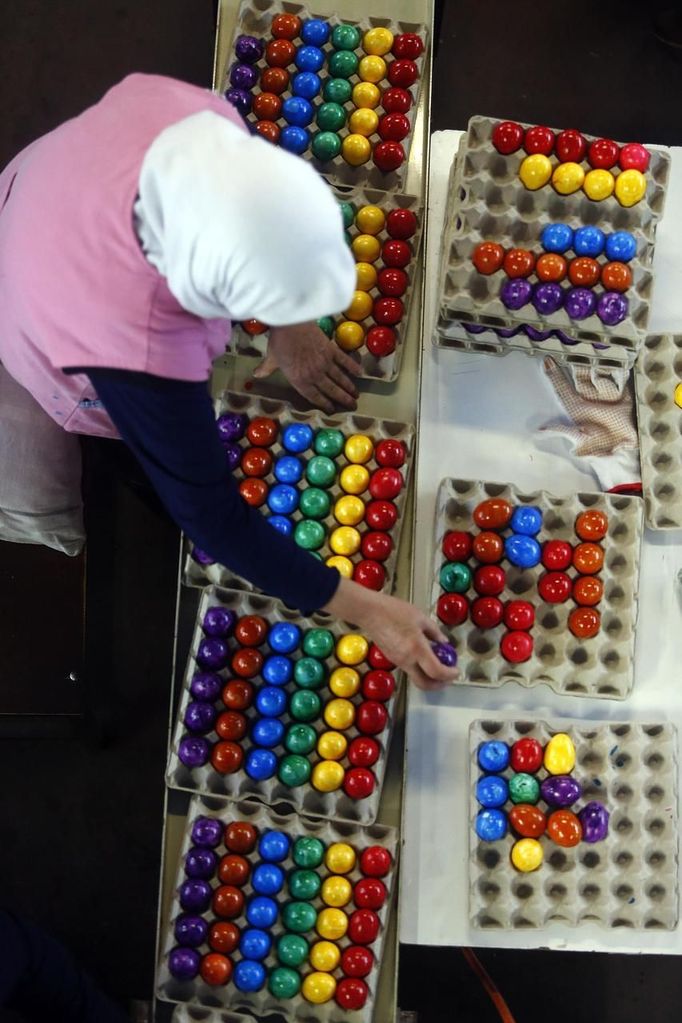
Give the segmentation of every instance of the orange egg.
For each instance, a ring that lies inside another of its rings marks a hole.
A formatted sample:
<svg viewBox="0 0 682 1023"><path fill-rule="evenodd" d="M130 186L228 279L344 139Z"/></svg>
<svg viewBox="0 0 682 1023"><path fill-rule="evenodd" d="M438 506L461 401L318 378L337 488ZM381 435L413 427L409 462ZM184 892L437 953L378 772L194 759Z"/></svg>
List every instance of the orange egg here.
<svg viewBox="0 0 682 1023"><path fill-rule="evenodd" d="M506 500L502 498L490 498L480 503L474 510L473 515L474 522L483 530L494 530L503 529L508 523L512 515L513 511L512 505Z"/></svg>
<svg viewBox="0 0 682 1023"><path fill-rule="evenodd" d="M572 260L569 266L568 272L571 283L577 286L589 288L593 287L599 281L601 270L599 263L593 258L583 256Z"/></svg>
<svg viewBox="0 0 682 1023"><path fill-rule="evenodd" d="M538 259L536 265L536 273L539 279L546 282L559 282L565 278L567 271L567 261L560 253L543 253Z"/></svg>
<svg viewBox="0 0 682 1023"><path fill-rule="evenodd" d="M502 539L497 533L489 531L482 531L474 537L472 545L473 552L478 561L484 564L493 564L499 562L502 558L504 551L504 544Z"/></svg>
<svg viewBox="0 0 682 1023"><path fill-rule="evenodd" d="M576 533L583 541L597 541L602 539L606 534L608 530L608 519L605 513L597 509L590 509L583 512L576 517L575 528Z"/></svg>
<svg viewBox="0 0 682 1023"><path fill-rule="evenodd" d="M596 574L602 569L604 561L604 549L598 544L587 542L576 545L573 555L573 565L581 574L590 575Z"/></svg>
<svg viewBox="0 0 682 1023"><path fill-rule="evenodd" d="M606 289L621 292L626 292L632 283L632 273L630 269L626 264L618 261L607 263L602 270L602 283Z"/></svg>
<svg viewBox="0 0 682 1023"><path fill-rule="evenodd" d="M603 582L598 577L586 575L578 578L574 582L572 595L575 602L580 605L590 607L598 604L602 598L604 590Z"/></svg>
<svg viewBox="0 0 682 1023"><path fill-rule="evenodd" d="M472 256L472 262L479 273L486 275L492 274L499 270L502 265L505 253L503 247L497 243L489 242L481 242L475 249Z"/></svg>
<svg viewBox="0 0 682 1023"><path fill-rule="evenodd" d="M549 837L558 845L566 848L578 845L582 838L582 826L576 815L569 810L561 809L552 813L549 817L546 830Z"/></svg>
<svg viewBox="0 0 682 1023"><path fill-rule="evenodd" d="M595 637L600 630L601 618L599 612L593 608L587 607L577 607L569 615L568 623L570 631L579 639L586 639Z"/></svg>

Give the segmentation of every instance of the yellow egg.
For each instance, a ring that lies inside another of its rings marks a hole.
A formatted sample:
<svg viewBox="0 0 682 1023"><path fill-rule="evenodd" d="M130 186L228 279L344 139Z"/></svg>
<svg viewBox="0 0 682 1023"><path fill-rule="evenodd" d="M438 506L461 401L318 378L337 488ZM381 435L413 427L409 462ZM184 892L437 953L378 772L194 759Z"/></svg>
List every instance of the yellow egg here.
<svg viewBox="0 0 682 1023"><path fill-rule="evenodd" d="M574 744L570 736L565 733L556 733L545 747L543 763L546 770L553 775L562 775L569 774L575 766L576 756Z"/></svg>
<svg viewBox="0 0 682 1023"><path fill-rule="evenodd" d="M353 240L351 244L351 248L354 255L357 260L369 263L374 263L378 258L381 251L381 247L380 243L376 237L370 234L358 234Z"/></svg>
<svg viewBox="0 0 682 1023"><path fill-rule="evenodd" d="M552 175L552 164L548 157L542 154L537 153L527 156L523 161L519 170L519 177L526 188L530 190L536 190L545 186L549 181Z"/></svg>
<svg viewBox="0 0 682 1023"><path fill-rule="evenodd" d="M335 669L332 673L329 679L329 687L336 697L351 699L359 690L361 681L359 673L353 668L348 666L344 666Z"/></svg>
<svg viewBox="0 0 682 1023"><path fill-rule="evenodd" d="M316 764L312 771L311 780L313 787L321 792L330 792L338 790L344 781L345 771L341 764L335 761L327 761L323 760Z"/></svg>
<svg viewBox="0 0 682 1023"><path fill-rule="evenodd" d="M310 950L309 957L310 962L315 970L326 972L333 972L337 967L340 961L340 951L338 947L335 943L323 940L315 943Z"/></svg>
<svg viewBox="0 0 682 1023"><path fill-rule="evenodd" d="M341 732L332 731L322 732L317 743L317 753L326 760L341 760L345 755L348 744L346 737ZM339 670L353 670L351 669L336 669Z"/></svg>
<svg viewBox="0 0 682 1023"><path fill-rule="evenodd" d="M359 166L367 162L371 154L371 144L365 136L355 133L347 135L343 140L342 145L342 157L352 166Z"/></svg>
<svg viewBox="0 0 682 1023"><path fill-rule="evenodd" d="M682 408L682 382L677 384L674 393L674 401L677 406Z"/></svg>
<svg viewBox="0 0 682 1023"><path fill-rule="evenodd" d="M354 526L361 522L364 518L365 512L365 504L360 498L353 495L346 495L338 499L334 507L334 515L337 521L343 525Z"/></svg>
<svg viewBox="0 0 682 1023"><path fill-rule="evenodd" d="M352 562L344 556L335 555L328 558L325 563L328 567L336 569L343 578L352 578L354 567Z"/></svg>
<svg viewBox="0 0 682 1023"><path fill-rule="evenodd" d="M352 100L357 108L364 108L373 109L378 106L381 98L381 93L377 86L370 82L360 82L354 86L352 94Z"/></svg>
<svg viewBox="0 0 682 1023"><path fill-rule="evenodd" d="M369 649L369 644L365 637L359 634L350 633L343 636L337 641L335 654L338 660L343 664L353 666L360 664L365 660Z"/></svg>
<svg viewBox="0 0 682 1023"><path fill-rule="evenodd" d="M336 698L327 703L324 710L324 721L331 729L343 731L350 727L353 723L355 718L355 708L352 702L346 699Z"/></svg>
<svg viewBox="0 0 682 1023"><path fill-rule="evenodd" d="M612 195L615 185L615 180L613 175L608 170L602 169L593 169L586 174L582 189L591 201L601 201Z"/></svg>
<svg viewBox="0 0 682 1023"><path fill-rule="evenodd" d="M344 314L348 320L359 321L366 319L371 313L373 305L373 300L367 292L358 290L354 292L350 305Z"/></svg>
<svg viewBox="0 0 682 1023"><path fill-rule="evenodd" d="M377 271L370 263L364 262L358 262L356 265L356 286L358 290L369 292L374 288L377 282Z"/></svg>
<svg viewBox="0 0 682 1023"><path fill-rule="evenodd" d="M354 848L347 843L338 842L340 843L334 843L329 846L325 855L325 864L330 872L336 874L346 874L351 872L355 866L356 858Z"/></svg>
<svg viewBox="0 0 682 1023"><path fill-rule="evenodd" d="M356 217L356 225L361 232L371 235L377 235L384 228L386 217L382 209L375 205L366 205L359 210Z"/></svg>
<svg viewBox="0 0 682 1023"><path fill-rule="evenodd" d="M512 848L511 855L512 864L520 871L525 872L530 872L539 868L543 861L543 848L538 840L530 838L525 838L516 842Z"/></svg>
<svg viewBox="0 0 682 1023"><path fill-rule="evenodd" d="M334 995L336 988L336 979L328 973L320 972L312 972L304 978L301 990L304 998L313 1004L323 1004L331 1000Z"/></svg>
<svg viewBox="0 0 682 1023"><path fill-rule="evenodd" d="M355 553L359 550L361 541L360 533L354 527L346 526L339 526L331 534L329 540L329 544L334 553L340 555L349 556Z"/></svg>
<svg viewBox="0 0 682 1023"><path fill-rule="evenodd" d="M621 205L625 207L630 207L638 203L645 195L647 186L645 176L639 171L633 168L630 168L620 173L616 179L615 188L616 197Z"/></svg>
<svg viewBox="0 0 682 1023"><path fill-rule="evenodd" d="M338 345L345 351L353 351L361 347L364 341L365 332L363 327L358 322L346 320L338 324L335 331L335 338Z"/></svg>
<svg viewBox="0 0 682 1023"><path fill-rule="evenodd" d="M346 440L344 448L344 453L349 462L361 464L367 463L371 459L374 452L374 446L370 437L365 435L357 434L353 434Z"/></svg>
<svg viewBox="0 0 682 1023"><path fill-rule="evenodd" d="M350 902L352 894L352 888L350 883L345 877L335 876L328 876L323 883L321 891L321 896L326 905L337 908L341 908Z"/></svg>
<svg viewBox="0 0 682 1023"><path fill-rule="evenodd" d="M552 175L552 184L554 188L559 194L566 195L573 194L581 188L585 179L585 172L580 164L570 161L558 165Z"/></svg>
<svg viewBox="0 0 682 1023"><path fill-rule="evenodd" d="M381 56L375 55L370 55L361 59L358 68L358 75L362 81L373 83L375 84L381 81L386 75L387 70L386 63Z"/></svg>
<svg viewBox="0 0 682 1023"><path fill-rule="evenodd" d="M366 108L359 108L352 113L349 120L349 130L354 133L367 137L373 135L377 130L379 122L379 118L374 110Z"/></svg>
<svg viewBox="0 0 682 1023"><path fill-rule="evenodd" d="M369 30L364 34L362 44L364 51L368 54L382 56L390 51L393 44L394 38L393 34L389 29L382 27L377 27Z"/></svg>
<svg viewBox="0 0 682 1023"><path fill-rule="evenodd" d="M343 937L347 931L348 923L348 918L342 910L334 908L325 908L318 913L316 928L321 937L330 940L337 940Z"/></svg>
<svg viewBox="0 0 682 1023"><path fill-rule="evenodd" d="M339 480L342 489L348 494L358 495L364 492L367 488L370 478L369 472L364 466L353 464L345 467L341 472Z"/></svg>

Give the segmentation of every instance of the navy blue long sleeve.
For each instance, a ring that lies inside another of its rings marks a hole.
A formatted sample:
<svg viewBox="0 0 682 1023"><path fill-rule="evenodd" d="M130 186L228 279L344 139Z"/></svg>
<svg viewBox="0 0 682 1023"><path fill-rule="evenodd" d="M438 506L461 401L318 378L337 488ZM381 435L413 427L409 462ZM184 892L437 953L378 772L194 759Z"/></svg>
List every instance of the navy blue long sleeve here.
<svg viewBox="0 0 682 1023"><path fill-rule="evenodd" d="M166 379L129 371L85 368L86 372L105 408L122 437L138 459L170 515L200 549L267 593L307 613L326 605L336 591L340 576L266 523L266 518L242 499L235 478L228 469L215 424L213 409L206 384Z"/></svg>

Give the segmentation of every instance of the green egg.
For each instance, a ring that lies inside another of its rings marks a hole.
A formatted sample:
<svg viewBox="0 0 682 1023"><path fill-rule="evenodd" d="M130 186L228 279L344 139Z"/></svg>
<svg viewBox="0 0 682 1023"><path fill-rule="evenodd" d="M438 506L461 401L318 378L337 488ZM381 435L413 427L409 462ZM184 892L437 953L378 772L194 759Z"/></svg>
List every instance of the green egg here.
<svg viewBox="0 0 682 1023"><path fill-rule="evenodd" d="M302 965L308 960L309 950L308 942L299 933L290 933L283 935L278 939L276 949L278 960L286 966L291 967L297 967ZM301 916L300 911L295 911L291 910L290 913L297 922ZM295 903L289 905L295 905Z"/></svg>
<svg viewBox="0 0 682 1023"><path fill-rule="evenodd" d="M335 646L335 642L333 634L329 630L321 628L315 628L307 631L304 636L303 643L303 650L306 655L323 660L331 655Z"/></svg>
<svg viewBox="0 0 682 1023"><path fill-rule="evenodd" d="M299 689L292 694L289 706L289 713L292 718L297 721L309 722L316 719L320 715L321 703L320 697L314 691L307 689Z"/></svg>
<svg viewBox="0 0 682 1023"><path fill-rule="evenodd" d="M352 94L352 85L346 78L330 78L326 82L323 88L323 98L325 102L331 102L343 105L351 100Z"/></svg>
<svg viewBox="0 0 682 1023"><path fill-rule="evenodd" d="M290 725L284 739L284 745L288 752L300 755L307 755L315 748L317 741L317 734L314 728L307 724L301 723Z"/></svg>
<svg viewBox="0 0 682 1023"><path fill-rule="evenodd" d="M338 50L330 56L328 63L329 73L335 78L339 78L348 79L357 72L359 61L358 57L354 52L347 50Z"/></svg>
<svg viewBox="0 0 682 1023"><path fill-rule="evenodd" d="M312 551L319 549L324 543L326 532L323 526L318 522L311 519L306 519L297 523L294 532L294 539L297 544L304 549Z"/></svg>
<svg viewBox="0 0 682 1023"><path fill-rule="evenodd" d="M331 500L330 496L327 492L316 487L309 487L302 492L300 498L299 507L303 515L308 519L323 519L329 514L331 506Z"/></svg>
<svg viewBox="0 0 682 1023"><path fill-rule="evenodd" d="M317 325L327 336L331 338L334 332L335 326L335 322L334 318L330 316L326 316L317 320Z"/></svg>
<svg viewBox="0 0 682 1023"><path fill-rule="evenodd" d="M299 974L296 970L286 967L277 967L270 972L268 982L268 988L271 994L276 998L283 1000L291 999L297 995L301 986L301 979Z"/></svg>
<svg viewBox="0 0 682 1023"><path fill-rule="evenodd" d="M299 838L295 841L292 853L293 860L299 867L312 868L319 866L322 862L325 850L324 844L319 838L309 836Z"/></svg>
<svg viewBox="0 0 682 1023"><path fill-rule="evenodd" d="M327 162L332 160L340 154L342 146L341 137L334 131L324 130L315 134L312 139L311 148L314 156L322 162Z"/></svg>
<svg viewBox="0 0 682 1023"><path fill-rule="evenodd" d="M536 777L526 773L517 773L510 778L509 783L509 797L513 803L536 804L540 796L540 785Z"/></svg>
<svg viewBox="0 0 682 1023"><path fill-rule="evenodd" d="M306 783L310 777L311 771L311 765L308 759L302 756L295 754L288 754L280 760L278 771L278 779L286 786L291 788L298 787Z"/></svg>
<svg viewBox="0 0 682 1023"><path fill-rule="evenodd" d="M336 25L333 30L331 38L332 46L338 50L354 50L360 45L361 35L358 29L354 26L347 24Z"/></svg>
<svg viewBox="0 0 682 1023"><path fill-rule="evenodd" d="M320 129L324 132L337 132L345 126L347 118L346 112L343 106L335 103L324 103L318 108L317 115L317 123Z"/></svg>
<svg viewBox="0 0 682 1023"><path fill-rule="evenodd" d="M439 578L441 587L447 592L465 593L470 588L472 581L472 576L471 571L466 564L459 562L447 562L441 569Z"/></svg>
<svg viewBox="0 0 682 1023"><path fill-rule="evenodd" d="M316 898L320 891L321 885L321 878L314 870L306 869L297 869L290 874L288 881L289 891L293 899L298 900L309 901Z"/></svg>
<svg viewBox="0 0 682 1023"><path fill-rule="evenodd" d="M315 455L307 464L305 473L307 481L314 486L325 488L332 486L336 479L337 471L335 463L328 457L323 455Z"/></svg>
<svg viewBox="0 0 682 1023"><path fill-rule="evenodd" d="M301 688L308 689L317 689L326 681L326 671L322 662L313 657L305 656L296 661L294 669L294 677L296 682Z"/></svg>
<svg viewBox="0 0 682 1023"><path fill-rule="evenodd" d="M333 459L341 453L344 447L345 441L343 433L339 430L331 428L319 429L315 437L314 444L314 449L317 454L326 456ZM342 212L344 207L348 207L352 212L352 216L355 217L355 212L351 204L346 203L342 203Z"/></svg>

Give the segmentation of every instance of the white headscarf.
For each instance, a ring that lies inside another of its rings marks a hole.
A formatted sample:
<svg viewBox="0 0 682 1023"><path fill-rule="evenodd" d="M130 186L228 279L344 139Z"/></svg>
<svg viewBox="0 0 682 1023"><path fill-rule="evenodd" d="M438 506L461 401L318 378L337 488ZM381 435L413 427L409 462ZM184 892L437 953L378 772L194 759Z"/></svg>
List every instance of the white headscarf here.
<svg viewBox="0 0 682 1023"><path fill-rule="evenodd" d="M185 309L204 318L227 317L237 321L254 318L274 326L293 324L340 312L349 304L355 284L355 265L344 237L341 213L331 190L306 161L246 132L213 111L203 111L174 124L156 138L143 160L134 222L146 257L165 278L173 295Z"/></svg>

